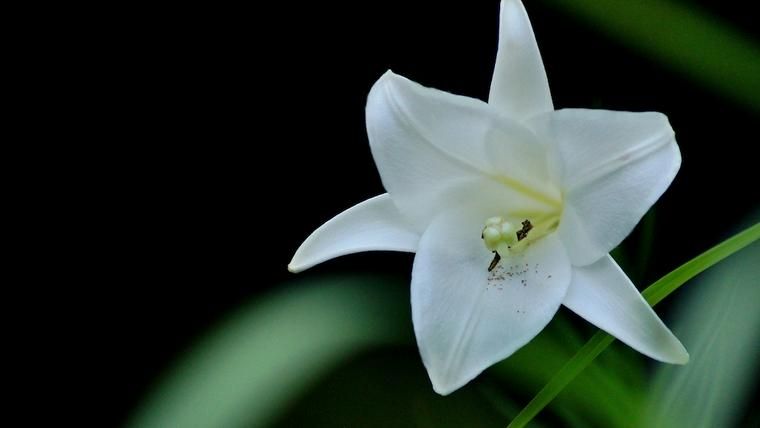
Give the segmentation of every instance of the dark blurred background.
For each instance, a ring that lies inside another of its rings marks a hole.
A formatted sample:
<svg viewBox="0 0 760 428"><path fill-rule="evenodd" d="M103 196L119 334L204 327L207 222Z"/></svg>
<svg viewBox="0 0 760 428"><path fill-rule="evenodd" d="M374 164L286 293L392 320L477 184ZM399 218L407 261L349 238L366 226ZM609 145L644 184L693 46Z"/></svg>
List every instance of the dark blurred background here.
<svg viewBox="0 0 760 428"><path fill-rule="evenodd" d="M364 101L373 82L388 68L427 86L482 99L486 99L497 47L498 0L447 5L440 2L286 2L244 7L192 6L131 11L137 19L112 47L123 57L106 67L112 78L101 97L124 100L124 104L96 115L103 129L99 164L84 166L96 174L82 177L81 198L98 207L80 215L84 226L99 231L89 236L90 249L69 266L86 311L74 310L82 322L75 328L88 334L88 353L82 362L98 377L83 401L99 403L90 414L100 426L121 424L170 364L190 348L197 337L235 308L294 279L285 268L296 248L310 232L337 213L383 190L368 147L364 121ZM526 1L546 68L555 106L662 112L669 116L683 155L683 166L673 185L655 208L655 248L636 282L640 288L723 239L758 205L756 158L760 92L752 104L625 40L558 1ZM334 260L299 275L320 277L333 273L389 274L406 281L411 270L412 254L357 254ZM679 2L721 22L759 46L758 20L751 2ZM677 28L678 22L650 22L653 29ZM703 47L697 44L688 47L698 53Z"/></svg>

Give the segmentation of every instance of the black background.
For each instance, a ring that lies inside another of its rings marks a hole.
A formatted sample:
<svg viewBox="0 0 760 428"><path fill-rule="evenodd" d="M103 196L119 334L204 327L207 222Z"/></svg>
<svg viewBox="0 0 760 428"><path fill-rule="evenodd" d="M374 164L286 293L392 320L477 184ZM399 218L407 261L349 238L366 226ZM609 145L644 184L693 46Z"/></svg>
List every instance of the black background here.
<svg viewBox="0 0 760 428"><path fill-rule="evenodd" d="M65 205L56 205L57 212L72 220L59 247L51 249L63 254L59 275L77 301L66 308L75 330L85 341L58 347L77 361L73 382L94 378L75 410L85 409L101 426L122 422L154 381L209 325L240 304L293 279L285 268L296 248L312 230L345 208L384 191L369 151L364 125L364 105L370 85L388 68L428 86L483 99L487 96L497 43L498 1L454 5L387 1L344 5L312 2L234 9L185 6L163 9L140 8L122 12L133 19L98 24L101 31L83 33L83 52L107 50L97 71L80 78L93 104L87 138L94 146L75 154L65 182L49 185L64 195ZM757 203L756 159L748 148L757 145L757 114L693 82L541 2L529 2L528 9L545 64L556 107L582 107L663 112L669 116L684 157L681 172L658 205L656 249L645 280L652 280L721 240ZM358 254L329 262L300 275L320 275L330 272L388 272L408 277L413 256L402 254ZM756 23L748 2L700 2L701 6L757 39ZM732 196L737 185L745 197Z"/></svg>

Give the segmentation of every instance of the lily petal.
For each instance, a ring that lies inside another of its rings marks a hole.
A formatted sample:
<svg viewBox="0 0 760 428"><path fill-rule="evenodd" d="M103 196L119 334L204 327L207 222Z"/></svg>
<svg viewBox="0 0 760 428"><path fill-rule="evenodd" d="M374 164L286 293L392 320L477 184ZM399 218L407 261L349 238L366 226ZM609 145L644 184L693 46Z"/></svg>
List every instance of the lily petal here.
<svg viewBox="0 0 760 428"><path fill-rule="evenodd" d="M437 212L434 201L441 201L441 192L463 181L481 177L493 168L487 143L502 135L537 140L530 131L524 128L518 133L509 130L523 126L504 119L495 109L481 101L425 87L388 70L374 85L369 95L366 110L367 129L372 152L384 185L402 214L412 219L421 233Z"/></svg>
<svg viewBox="0 0 760 428"><path fill-rule="evenodd" d="M547 149L545 142L537 138L531 131L520 124L504 117L491 131L486 141L485 148L491 167L489 177L522 196L532 200L527 205L524 201L519 204L527 210L529 204L539 204L534 210L543 210L547 209L559 210L561 206L561 192L552 179L553 172L546 155ZM517 205L518 201L514 196L511 201L512 205Z"/></svg>
<svg viewBox="0 0 760 428"><path fill-rule="evenodd" d="M411 229L399 213L388 194L383 194L353 206L325 223L310 235L298 249L288 267L291 272L299 272L330 259L352 253L376 250L415 252L419 241L419 235Z"/></svg>
<svg viewBox="0 0 760 428"><path fill-rule="evenodd" d="M587 320L643 354L665 363L684 364L688 362L689 356L682 344L664 324L641 295L630 280L609 255L591 265L574 268L572 280L563 304Z"/></svg>
<svg viewBox="0 0 760 428"><path fill-rule="evenodd" d="M501 4L499 39L499 44L488 102L508 116L521 121L537 114L552 111L553 107L548 83L544 67L529 18L523 4L518 0L503 0Z"/></svg>
<svg viewBox="0 0 760 428"><path fill-rule="evenodd" d="M418 344L423 361L436 392L445 396L470 381L486 368L510 355L537 335L553 317L564 297L570 280L571 268L563 246L554 234L537 241L521 253L503 258L491 273L487 269L494 255L484 247L480 236L483 216L446 213L435 219L423 236L414 263L411 293L413 323Z"/></svg>
<svg viewBox="0 0 760 428"><path fill-rule="evenodd" d="M593 263L608 253L628 235L646 212L670 185L680 166L681 158L672 128L664 115L652 112L639 113L578 109L563 109L531 119L529 124L540 138L546 138L553 150L554 173L564 191L564 207L559 232L574 265L581 266Z"/></svg>

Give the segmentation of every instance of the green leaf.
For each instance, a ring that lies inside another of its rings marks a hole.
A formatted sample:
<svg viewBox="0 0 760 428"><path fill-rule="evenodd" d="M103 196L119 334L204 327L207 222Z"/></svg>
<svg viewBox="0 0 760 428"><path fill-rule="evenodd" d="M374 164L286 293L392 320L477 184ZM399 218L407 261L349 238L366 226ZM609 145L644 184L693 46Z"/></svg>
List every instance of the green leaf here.
<svg viewBox="0 0 760 428"><path fill-rule="evenodd" d="M697 428L751 426L741 420L743 409L752 409L753 388L760 363L760 316L757 305L760 300L760 288L758 284L760 273L760 242L756 242L699 278L684 299L679 299L672 322L673 330L690 351L692 358L687 366L659 365L648 398L648 406L642 410L640 427L680 427Z"/></svg>
<svg viewBox="0 0 760 428"><path fill-rule="evenodd" d="M687 281L708 268L760 238L760 222L719 244L679 267L656 282L646 289L642 294L649 303L653 305L661 301ZM603 332L599 331L564 365L515 418L508 427L524 427L569 384L600 354L614 341L613 337Z"/></svg>
<svg viewBox="0 0 760 428"><path fill-rule="evenodd" d="M603 360L583 372L555 401L552 406L552 411L567 424L572 424L568 417L576 420L582 417L583 421L578 421L580 426L604 426L609 427L628 426L632 418L636 417L644 398L644 373L641 360L635 352L631 352L625 347L617 347L604 354ZM536 391L548 382L552 377L575 353L584 342L569 319L571 315L567 312L560 312L543 332L509 358L501 362L488 371L488 375L494 375L510 386L511 391ZM519 413L515 411L507 419L511 419Z"/></svg>
<svg viewBox="0 0 760 428"><path fill-rule="evenodd" d="M356 278L324 279L285 288L279 292L247 305L209 333L155 389L132 419L130 427L255 427L268 425L294 397L306 390L330 370L358 352L376 347L412 342L408 310L408 287L383 279Z"/></svg>
<svg viewBox="0 0 760 428"><path fill-rule="evenodd" d="M702 10L692 2L684 3L672 0L642 0L632 1L610 0L544 0L545 5L562 8L568 13L588 22L593 29L603 31L609 36L653 58L715 91L760 112L760 48L751 38L707 12Z"/></svg>

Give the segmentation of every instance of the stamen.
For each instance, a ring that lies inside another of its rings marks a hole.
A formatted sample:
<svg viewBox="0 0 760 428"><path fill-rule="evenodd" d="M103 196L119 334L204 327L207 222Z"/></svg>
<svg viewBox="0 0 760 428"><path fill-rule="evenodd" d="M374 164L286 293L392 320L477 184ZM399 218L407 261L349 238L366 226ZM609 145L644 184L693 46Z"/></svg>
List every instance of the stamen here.
<svg viewBox="0 0 760 428"><path fill-rule="evenodd" d="M495 255L488 266L488 273L493 271L500 272L497 268L501 260L508 259L513 255L521 253L531 246L535 242L556 231L559 225L562 212L560 203L558 209L548 211L540 210L513 209L506 211L500 216L494 216L486 219L480 236L486 248ZM507 261L505 266L513 263L513 259ZM516 227L519 220L520 228Z"/></svg>
<svg viewBox="0 0 760 428"><path fill-rule="evenodd" d="M493 252L494 256L488 267L488 272L493 271L501 260L508 257L512 254L522 251L529 246L531 242L541 238L555 229L557 225L558 219L553 216L545 218L541 217L536 219L537 223L535 224L528 219L522 220L520 229L516 230L515 226L503 217L498 216L489 218L485 221L485 225L481 233L481 238L489 251Z"/></svg>
<svg viewBox="0 0 760 428"><path fill-rule="evenodd" d="M497 251L494 251L494 257L488 268L488 272L491 272L497 265L501 258L501 257Z"/></svg>
<svg viewBox="0 0 760 428"><path fill-rule="evenodd" d="M488 267L489 273L498 265L499 261L509 253L511 246L518 242L518 236L513 225L502 217L492 217L486 220L484 229L482 231L481 236L486 247L494 253L494 257Z"/></svg>
<svg viewBox="0 0 760 428"><path fill-rule="evenodd" d="M516 234L518 241L521 241L527 237L528 232L532 229L533 229L533 224L532 226L531 222L527 219L521 223L522 225L522 229L516 232Z"/></svg>

